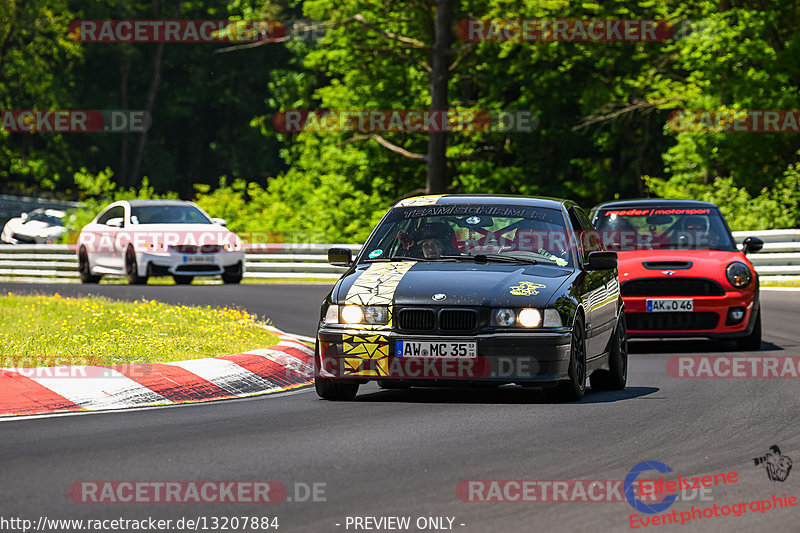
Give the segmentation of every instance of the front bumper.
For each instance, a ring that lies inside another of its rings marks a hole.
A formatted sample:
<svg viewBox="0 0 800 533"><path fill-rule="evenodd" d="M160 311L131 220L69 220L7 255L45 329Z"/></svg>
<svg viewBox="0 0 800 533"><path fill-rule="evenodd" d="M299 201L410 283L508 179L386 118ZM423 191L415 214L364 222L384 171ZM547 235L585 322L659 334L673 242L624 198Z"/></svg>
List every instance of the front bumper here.
<svg viewBox="0 0 800 533"><path fill-rule="evenodd" d="M720 296L676 296L672 297L658 296L623 296L629 333L629 337L704 337L722 339L731 339L747 336L753 329L753 320L757 306L757 298L754 290L749 291L730 291ZM647 312L646 300L655 298L680 299L692 298L695 309L691 312L661 313ZM733 323L729 318L729 313L732 308L744 308L745 314L741 321Z"/></svg>
<svg viewBox="0 0 800 533"><path fill-rule="evenodd" d="M372 380L394 380L412 383L456 382L460 383L479 382L548 384L567 379L570 354L571 331L567 328L546 331L506 332L489 332L472 335L413 335L392 331L322 327L318 333L318 347L315 359L315 372L317 376L352 382L362 383ZM457 342L464 341L477 343L477 357L403 357L396 354L397 340L412 341Z"/></svg>
<svg viewBox="0 0 800 533"><path fill-rule="evenodd" d="M220 252L218 253L202 254L145 253L137 254L137 262L140 275L158 276L163 275L208 276L219 275L227 272L231 273L238 272L239 264L244 272L244 252Z"/></svg>

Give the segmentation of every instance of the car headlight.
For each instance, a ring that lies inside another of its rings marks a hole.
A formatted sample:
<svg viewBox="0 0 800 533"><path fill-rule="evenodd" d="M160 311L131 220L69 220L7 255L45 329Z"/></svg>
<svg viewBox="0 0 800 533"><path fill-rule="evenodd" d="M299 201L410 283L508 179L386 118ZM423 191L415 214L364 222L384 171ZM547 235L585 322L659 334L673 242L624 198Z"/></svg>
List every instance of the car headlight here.
<svg viewBox="0 0 800 533"><path fill-rule="evenodd" d="M330 305L326 313L325 323L330 324L335 324L339 323L348 324L357 324L384 325L388 323L389 317L389 310L387 306L369 306L347 305L340 306L336 305Z"/></svg>
<svg viewBox="0 0 800 533"><path fill-rule="evenodd" d="M527 328L532 328L540 326L542 322L542 315L538 309L526 308L519 311L517 319L520 325Z"/></svg>
<svg viewBox="0 0 800 533"><path fill-rule="evenodd" d="M506 327L514 326L526 328L553 327L563 327L563 322L560 315L556 309L547 309L525 308L519 309L499 308L492 311L492 324L497 326Z"/></svg>
<svg viewBox="0 0 800 533"><path fill-rule="evenodd" d="M494 311L494 317L496 322L498 326L503 326L505 327L513 325L516 320L516 313L511 309L502 308Z"/></svg>
<svg viewBox="0 0 800 533"><path fill-rule="evenodd" d="M153 243L149 243L145 244L145 248L146 252L167 252L169 247L164 243L155 242Z"/></svg>
<svg viewBox="0 0 800 533"><path fill-rule="evenodd" d="M743 262L733 262L726 267L726 274L727 278L731 285L737 288L744 288L748 286L752 280L752 274L749 268Z"/></svg>
<svg viewBox="0 0 800 533"><path fill-rule="evenodd" d="M238 237L231 242L226 242L223 246L224 250L231 252L238 251L242 250L243 246L243 242Z"/></svg>

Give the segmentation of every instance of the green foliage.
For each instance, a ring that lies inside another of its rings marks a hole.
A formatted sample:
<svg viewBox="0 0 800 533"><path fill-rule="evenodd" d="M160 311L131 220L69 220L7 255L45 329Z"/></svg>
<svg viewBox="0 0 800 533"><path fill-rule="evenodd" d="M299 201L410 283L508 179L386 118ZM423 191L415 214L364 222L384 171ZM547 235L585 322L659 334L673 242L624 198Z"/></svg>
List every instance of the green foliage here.
<svg viewBox="0 0 800 533"><path fill-rule="evenodd" d="M109 168L94 174L90 173L86 168L82 169L74 174L74 182L86 197L82 200L82 206L67 211L65 227L67 231L61 238L61 242L69 244L75 244L80 230L89 223L110 203L121 200L144 199L179 199L176 192L159 193L151 186L148 177L143 178L141 186L137 188L120 188L112 181L113 171Z"/></svg>
<svg viewBox="0 0 800 533"><path fill-rule="evenodd" d="M0 133L0 181L32 190L50 189L88 199L72 229L109 201L123 197L176 194L195 198L211 215L225 218L234 231L264 233L270 240L361 241L393 201L424 190L426 163L399 153L426 154L428 139L426 133L383 133L384 146L373 137L347 133L281 133L271 125L274 112L295 109L425 109L430 105L429 72L435 2L363 0L213 0L178 3L124 0L25 0L0 0L0 57L0 100L3 108L143 109L150 84L156 46L77 43L66 38L66 25L73 19L166 18L292 19L302 17L331 24L318 42L300 38L218 54L228 44L166 45L161 79L139 174L151 177L146 182L128 173L140 139L138 134L57 135ZM454 23L462 19L540 18L545 19L664 19L678 22L676 38L660 42L463 42L453 35L449 92L451 109L533 110L539 126L527 133L471 132L448 135L448 190L455 193L499 193L569 197L588 207L607 199L645 196L648 190L666 196L706 198L720 205L735 228L749 229L798 225L798 138L797 134L674 132L665 125L671 110L800 109L800 5L794 0L743 2L620 0L613 2L570 2L566 0L450 0Z"/></svg>
<svg viewBox="0 0 800 533"><path fill-rule="evenodd" d="M718 205L732 230L762 230L800 227L800 164L795 163L788 166L780 179L776 180L772 187L764 187L757 196L753 196L743 187L737 187L732 178L717 178L710 185L699 184L686 179L680 184L677 179L667 180L645 176L647 186L656 196L668 198L696 199L711 202Z"/></svg>

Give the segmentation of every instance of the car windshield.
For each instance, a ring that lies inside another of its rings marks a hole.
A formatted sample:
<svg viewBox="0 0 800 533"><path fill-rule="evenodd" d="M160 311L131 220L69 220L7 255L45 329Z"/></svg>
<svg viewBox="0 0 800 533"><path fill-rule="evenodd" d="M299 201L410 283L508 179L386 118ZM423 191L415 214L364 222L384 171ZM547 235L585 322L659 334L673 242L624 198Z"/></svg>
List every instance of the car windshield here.
<svg viewBox="0 0 800 533"><path fill-rule="evenodd" d="M190 205L151 205L147 206L133 206L131 209L131 224L211 224L211 221L199 210L195 207Z"/></svg>
<svg viewBox="0 0 800 533"><path fill-rule="evenodd" d="M26 222L35 221L44 223L51 226L62 226L62 218L50 215L49 215L44 212L34 212L27 217Z"/></svg>
<svg viewBox="0 0 800 533"><path fill-rule="evenodd" d="M561 210L555 209L521 206L459 204L400 207L392 209L366 244L362 261L369 262L399 260L501 262L537 263L567 267L573 265L573 241L567 230Z"/></svg>
<svg viewBox="0 0 800 533"><path fill-rule="evenodd" d="M599 210L596 216L595 225L608 249L614 250L695 249L736 250L735 244L718 210L710 207L674 207L661 205L630 208L612 208Z"/></svg>

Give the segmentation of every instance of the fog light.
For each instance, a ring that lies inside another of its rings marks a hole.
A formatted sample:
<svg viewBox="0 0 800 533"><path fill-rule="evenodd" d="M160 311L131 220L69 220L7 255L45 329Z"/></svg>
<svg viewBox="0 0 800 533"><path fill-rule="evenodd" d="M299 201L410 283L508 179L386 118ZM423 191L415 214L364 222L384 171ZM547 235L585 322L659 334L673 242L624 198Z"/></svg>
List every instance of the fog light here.
<svg viewBox="0 0 800 533"><path fill-rule="evenodd" d="M726 325L733 325L738 324L744 319L745 313L745 307L733 307L729 309L726 321Z"/></svg>

